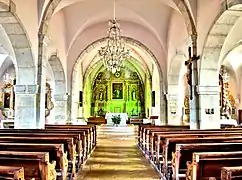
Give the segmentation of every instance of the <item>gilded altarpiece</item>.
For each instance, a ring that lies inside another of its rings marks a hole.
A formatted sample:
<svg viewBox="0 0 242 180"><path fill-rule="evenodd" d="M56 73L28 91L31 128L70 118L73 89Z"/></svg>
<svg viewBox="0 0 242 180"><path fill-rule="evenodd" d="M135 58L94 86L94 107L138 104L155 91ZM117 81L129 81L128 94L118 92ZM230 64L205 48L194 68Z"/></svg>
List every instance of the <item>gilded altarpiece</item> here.
<svg viewBox="0 0 242 180"><path fill-rule="evenodd" d="M144 90L144 86L137 73L129 71L121 71L114 74L107 72L99 72L95 79L93 83L91 102L91 116L105 116L106 112L121 113L126 113L130 116L136 116L143 117L145 110L144 96L145 92Z"/></svg>
<svg viewBox="0 0 242 180"><path fill-rule="evenodd" d="M2 89L2 100L1 105L4 110L4 115L8 118L13 118L14 116L15 101L15 97L14 88L15 80L7 83L6 83Z"/></svg>

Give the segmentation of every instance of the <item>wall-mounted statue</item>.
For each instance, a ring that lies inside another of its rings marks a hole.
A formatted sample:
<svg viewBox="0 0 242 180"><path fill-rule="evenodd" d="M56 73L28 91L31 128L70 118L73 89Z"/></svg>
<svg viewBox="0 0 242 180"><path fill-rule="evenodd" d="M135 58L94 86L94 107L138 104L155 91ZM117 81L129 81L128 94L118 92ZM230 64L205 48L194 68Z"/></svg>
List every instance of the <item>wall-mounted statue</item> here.
<svg viewBox="0 0 242 180"><path fill-rule="evenodd" d="M135 101L136 99L136 90L133 90L132 93L132 100Z"/></svg>
<svg viewBox="0 0 242 180"><path fill-rule="evenodd" d="M49 116L51 111L54 107L54 103L52 101L51 88L49 83L46 83L46 91L45 106L45 117L48 117Z"/></svg>

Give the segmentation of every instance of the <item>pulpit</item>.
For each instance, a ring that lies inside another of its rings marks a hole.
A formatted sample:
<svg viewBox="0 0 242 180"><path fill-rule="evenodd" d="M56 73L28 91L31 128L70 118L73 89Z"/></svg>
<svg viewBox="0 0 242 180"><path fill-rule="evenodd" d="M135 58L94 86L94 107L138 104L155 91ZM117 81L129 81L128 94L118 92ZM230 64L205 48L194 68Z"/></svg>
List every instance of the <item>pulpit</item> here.
<svg viewBox="0 0 242 180"><path fill-rule="evenodd" d="M113 125L112 118L114 116L116 116L120 115L121 119L120 125L122 126L126 126L126 121L128 120L128 116L127 113L106 113L105 119L107 120L107 125Z"/></svg>

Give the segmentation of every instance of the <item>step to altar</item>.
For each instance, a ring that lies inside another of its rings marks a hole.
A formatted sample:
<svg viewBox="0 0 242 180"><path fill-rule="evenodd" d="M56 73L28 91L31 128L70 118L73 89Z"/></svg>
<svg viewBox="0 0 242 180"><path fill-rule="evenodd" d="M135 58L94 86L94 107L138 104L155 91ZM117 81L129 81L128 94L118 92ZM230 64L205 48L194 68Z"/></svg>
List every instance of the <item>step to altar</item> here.
<svg viewBox="0 0 242 180"><path fill-rule="evenodd" d="M137 131L138 127L133 125L121 126L117 126L105 125L101 125L97 127L97 136L100 138L104 138L108 136L109 137L116 139L135 139L137 136Z"/></svg>

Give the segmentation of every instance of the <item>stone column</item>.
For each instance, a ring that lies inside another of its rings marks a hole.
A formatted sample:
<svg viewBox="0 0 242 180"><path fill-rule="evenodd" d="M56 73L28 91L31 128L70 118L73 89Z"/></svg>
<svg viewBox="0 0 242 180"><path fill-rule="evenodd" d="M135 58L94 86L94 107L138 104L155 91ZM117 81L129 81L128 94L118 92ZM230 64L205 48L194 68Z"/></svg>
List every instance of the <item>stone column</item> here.
<svg viewBox="0 0 242 180"><path fill-rule="evenodd" d="M197 92L199 96L199 108L200 106L199 113L200 129L219 129L220 127L220 108L219 104L220 98L219 86L199 86L198 85ZM196 126L190 123L192 123L194 122L193 121L189 123L191 124L191 126Z"/></svg>
<svg viewBox="0 0 242 180"><path fill-rule="evenodd" d="M45 123L43 125L43 122L45 122L45 101L46 85L46 63L47 43L47 39L45 35L43 34L39 34L39 51L38 64L37 79L37 83L39 86L37 96L36 106L37 106L36 116L37 120L37 128L43 128L45 127Z"/></svg>
<svg viewBox="0 0 242 180"><path fill-rule="evenodd" d="M32 129L41 128L44 121L42 122L38 122L36 118L36 110L37 108L36 103L37 97L36 95L38 91L38 85L17 85L14 87L15 95L15 100L16 98L15 105L15 129Z"/></svg>
<svg viewBox="0 0 242 180"><path fill-rule="evenodd" d="M190 92L192 98L190 101L190 128L193 129L198 129L200 128L200 124L199 119L200 121L199 112L199 96L197 92L198 82L198 78L197 61L198 60L197 53L197 34L193 34L192 36L191 34L192 42L192 57L191 61L192 65L192 80L191 84L192 88L191 87L192 92Z"/></svg>
<svg viewBox="0 0 242 180"><path fill-rule="evenodd" d="M163 91L161 91L160 100L160 104L161 108L160 113L161 114L160 117L160 122L161 124L159 125L167 125L168 121L167 123L167 100L166 95L164 95Z"/></svg>
<svg viewBox="0 0 242 180"><path fill-rule="evenodd" d="M66 124L67 118L67 95L60 94L56 94L55 96L54 94L55 104L54 110L55 112L55 124Z"/></svg>

